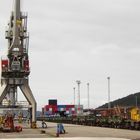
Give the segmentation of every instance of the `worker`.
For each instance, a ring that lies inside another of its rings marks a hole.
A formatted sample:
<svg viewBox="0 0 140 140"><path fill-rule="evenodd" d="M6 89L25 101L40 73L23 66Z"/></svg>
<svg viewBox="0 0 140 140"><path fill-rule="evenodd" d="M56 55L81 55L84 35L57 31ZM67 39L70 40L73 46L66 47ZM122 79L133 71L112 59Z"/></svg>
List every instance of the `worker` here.
<svg viewBox="0 0 140 140"><path fill-rule="evenodd" d="M65 134L65 130L63 124L62 123L58 123L57 126L57 131L56 136L59 137L59 134Z"/></svg>
<svg viewBox="0 0 140 140"><path fill-rule="evenodd" d="M60 123L60 134L65 134L65 130L63 125L64 124Z"/></svg>
<svg viewBox="0 0 140 140"><path fill-rule="evenodd" d="M45 121L43 119L42 121L42 128L47 128L47 125Z"/></svg>
<svg viewBox="0 0 140 140"><path fill-rule="evenodd" d="M19 112L18 117L18 122L21 123L22 123L23 119L23 113L21 112Z"/></svg>
<svg viewBox="0 0 140 140"><path fill-rule="evenodd" d="M4 117L0 116L0 127L3 123L3 118Z"/></svg>
<svg viewBox="0 0 140 140"><path fill-rule="evenodd" d="M27 119L27 123L30 124L30 119Z"/></svg>
<svg viewBox="0 0 140 140"><path fill-rule="evenodd" d="M28 109L26 117L27 119L26 120L29 125L30 123L30 113Z"/></svg>

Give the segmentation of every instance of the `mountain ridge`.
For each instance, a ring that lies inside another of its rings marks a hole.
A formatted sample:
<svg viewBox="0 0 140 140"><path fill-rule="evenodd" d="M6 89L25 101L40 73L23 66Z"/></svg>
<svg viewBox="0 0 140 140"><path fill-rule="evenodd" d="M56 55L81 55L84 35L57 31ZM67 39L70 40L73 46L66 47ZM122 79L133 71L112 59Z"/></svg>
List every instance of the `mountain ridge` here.
<svg viewBox="0 0 140 140"><path fill-rule="evenodd" d="M111 106L111 107L120 106L125 107L136 106L140 106L140 92L136 92L138 93L131 94L122 98L120 98L116 100L110 102ZM102 105L97 108L108 108L108 103L106 103Z"/></svg>

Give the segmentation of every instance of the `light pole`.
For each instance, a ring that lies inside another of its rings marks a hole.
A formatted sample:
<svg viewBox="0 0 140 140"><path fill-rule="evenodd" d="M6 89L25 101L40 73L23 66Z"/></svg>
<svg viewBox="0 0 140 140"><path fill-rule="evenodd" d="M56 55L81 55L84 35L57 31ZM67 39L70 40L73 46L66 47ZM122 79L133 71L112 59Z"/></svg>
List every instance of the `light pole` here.
<svg viewBox="0 0 140 140"><path fill-rule="evenodd" d="M78 104L80 108L80 87L81 81L79 80L76 81L78 85Z"/></svg>
<svg viewBox="0 0 140 140"><path fill-rule="evenodd" d="M108 81L108 109L112 108L111 107L110 100L110 77L107 77Z"/></svg>
<svg viewBox="0 0 140 140"><path fill-rule="evenodd" d="M74 106L75 104L75 87L73 88L74 94Z"/></svg>
<svg viewBox="0 0 140 140"><path fill-rule="evenodd" d="M87 92L88 104L88 110L90 106L89 95L89 83L87 83Z"/></svg>

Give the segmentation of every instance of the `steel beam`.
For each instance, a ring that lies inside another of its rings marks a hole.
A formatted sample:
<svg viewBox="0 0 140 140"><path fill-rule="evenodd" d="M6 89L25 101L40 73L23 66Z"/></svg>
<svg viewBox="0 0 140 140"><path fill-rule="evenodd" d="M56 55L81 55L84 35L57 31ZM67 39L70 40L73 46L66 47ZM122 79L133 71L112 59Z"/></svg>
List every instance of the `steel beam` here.
<svg viewBox="0 0 140 140"><path fill-rule="evenodd" d="M36 122L36 102L31 90L28 83L28 80L24 80L24 82L20 87L20 88L24 95L27 100L32 107L32 122Z"/></svg>

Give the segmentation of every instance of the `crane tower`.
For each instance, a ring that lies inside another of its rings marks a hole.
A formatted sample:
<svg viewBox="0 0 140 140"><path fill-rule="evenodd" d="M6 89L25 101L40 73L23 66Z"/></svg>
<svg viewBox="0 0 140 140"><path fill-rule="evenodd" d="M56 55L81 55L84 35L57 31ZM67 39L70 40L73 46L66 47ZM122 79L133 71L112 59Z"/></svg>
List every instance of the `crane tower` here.
<svg viewBox="0 0 140 140"><path fill-rule="evenodd" d="M31 122L31 127L34 127L36 124L36 102L29 85L29 78L30 70L29 63L28 50L28 46L29 36L27 30L27 14L21 12L21 1L19 0L14 0L14 8L12 12L11 11L10 21L8 24L8 28L6 31L6 37L5 37L8 41L8 47L7 58L5 59L1 59L1 78L0 97L0 105L3 105L3 101L7 95L9 96L10 100L10 106L14 107L16 104L16 100L17 88L19 87L27 100L30 106Z"/></svg>

